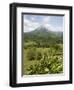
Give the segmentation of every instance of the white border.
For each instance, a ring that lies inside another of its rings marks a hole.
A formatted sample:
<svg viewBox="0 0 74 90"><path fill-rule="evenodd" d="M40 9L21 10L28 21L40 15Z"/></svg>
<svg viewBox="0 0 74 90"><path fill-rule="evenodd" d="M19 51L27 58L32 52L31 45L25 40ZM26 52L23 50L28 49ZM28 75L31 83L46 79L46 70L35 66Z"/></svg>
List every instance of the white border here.
<svg viewBox="0 0 74 90"><path fill-rule="evenodd" d="M57 9L59 10L49 9L43 9L39 8L41 9L37 8L28 8L24 7L26 8L18 7L17 10L17 83L27 83L36 82L40 82L51 81L49 82L54 81L62 81L69 80L69 10L61 10ZM29 13L43 13L48 14L46 13L51 14L64 14L65 15L64 18L64 35L63 39L64 43L64 74L49 75L45 75L30 77L24 77L26 76L22 77L21 74L21 72L22 68L21 70L22 60L21 62L22 55L21 50L22 52L21 48L22 50L21 46L22 48L21 43L22 43L21 39L22 41L21 37L22 38L21 34L22 36L21 31L22 31L21 28L22 28L21 25L21 21L22 17L21 19L21 13L26 13L24 12Z"/></svg>

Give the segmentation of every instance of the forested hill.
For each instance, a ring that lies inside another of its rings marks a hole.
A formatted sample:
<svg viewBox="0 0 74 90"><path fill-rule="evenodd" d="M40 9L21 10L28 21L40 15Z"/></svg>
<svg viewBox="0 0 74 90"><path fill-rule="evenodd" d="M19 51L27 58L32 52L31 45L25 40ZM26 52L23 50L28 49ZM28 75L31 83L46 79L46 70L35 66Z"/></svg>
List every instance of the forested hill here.
<svg viewBox="0 0 74 90"><path fill-rule="evenodd" d="M63 32L59 31L55 32L56 31L48 30L47 28L43 27L38 27L38 28L30 32L24 32L24 38L25 42L29 42L29 41L37 43L35 44L44 45L48 45L46 46L50 45L58 43L56 44L62 44L63 42Z"/></svg>

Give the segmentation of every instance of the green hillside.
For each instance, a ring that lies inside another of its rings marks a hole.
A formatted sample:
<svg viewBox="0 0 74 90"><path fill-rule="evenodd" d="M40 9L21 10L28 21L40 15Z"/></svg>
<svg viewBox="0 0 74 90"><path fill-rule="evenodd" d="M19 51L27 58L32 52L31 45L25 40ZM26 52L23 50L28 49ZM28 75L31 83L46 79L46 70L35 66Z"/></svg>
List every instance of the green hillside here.
<svg viewBox="0 0 74 90"><path fill-rule="evenodd" d="M55 32L47 29L43 27L40 27L35 30L30 32L24 33L23 38L24 36L23 43L23 55L24 53L23 57L24 55L23 60L23 75L33 75L38 74L36 75L41 74L52 74L63 73L63 32Z"/></svg>

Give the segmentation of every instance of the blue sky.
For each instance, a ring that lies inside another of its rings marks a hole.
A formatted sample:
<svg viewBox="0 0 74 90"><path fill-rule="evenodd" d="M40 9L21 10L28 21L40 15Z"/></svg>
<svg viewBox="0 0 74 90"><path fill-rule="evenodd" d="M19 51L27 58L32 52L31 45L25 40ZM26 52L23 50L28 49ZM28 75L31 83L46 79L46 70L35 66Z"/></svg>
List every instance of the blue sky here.
<svg viewBox="0 0 74 90"><path fill-rule="evenodd" d="M24 24L24 32L27 32L32 31L39 27L41 25L46 26L44 27L48 28L48 30L57 31L63 31L63 16L52 16L54 15L50 16L48 16L42 15L44 16L40 15L28 15L24 14L24 19L23 17L24 22L23 26Z"/></svg>

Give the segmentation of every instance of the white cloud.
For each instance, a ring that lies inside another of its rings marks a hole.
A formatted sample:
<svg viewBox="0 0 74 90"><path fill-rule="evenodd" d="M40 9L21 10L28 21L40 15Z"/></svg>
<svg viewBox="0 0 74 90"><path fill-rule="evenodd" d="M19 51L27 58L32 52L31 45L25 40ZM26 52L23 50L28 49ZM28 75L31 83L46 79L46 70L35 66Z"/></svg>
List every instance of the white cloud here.
<svg viewBox="0 0 74 90"><path fill-rule="evenodd" d="M26 20L28 19L24 18L24 32L27 32L35 30L39 25L39 23L31 20Z"/></svg>
<svg viewBox="0 0 74 90"><path fill-rule="evenodd" d="M48 24L50 22L50 18L51 17L47 16L44 18L43 19L42 23L44 24Z"/></svg>
<svg viewBox="0 0 74 90"><path fill-rule="evenodd" d="M59 31L59 32L63 31L63 27L54 27L49 24L45 24L44 26L50 31L55 31L55 32Z"/></svg>
<svg viewBox="0 0 74 90"><path fill-rule="evenodd" d="M58 26L56 27L52 26L49 22L50 22L50 17L47 16L43 18L42 23L38 22L36 22L35 17L32 17L31 20L26 19L26 17L24 17L24 32L29 32L34 30L40 26L40 25L45 26L48 30L53 31L57 31L55 32L59 31L63 31L63 27Z"/></svg>
<svg viewBox="0 0 74 90"><path fill-rule="evenodd" d="M36 19L36 17L34 16L30 18L32 19L30 20L35 21Z"/></svg>

